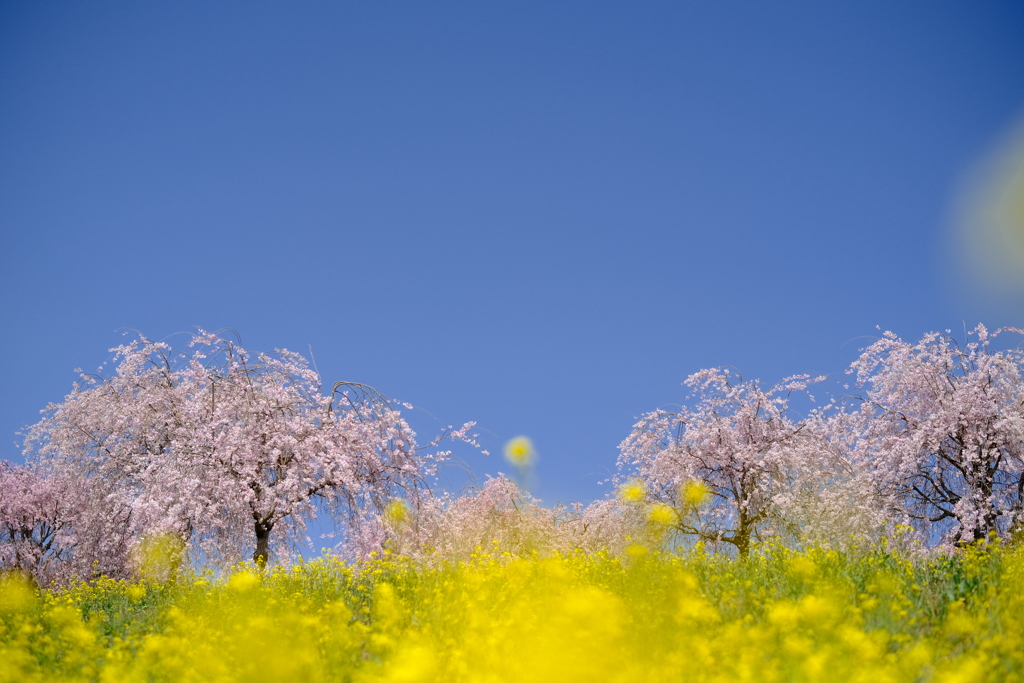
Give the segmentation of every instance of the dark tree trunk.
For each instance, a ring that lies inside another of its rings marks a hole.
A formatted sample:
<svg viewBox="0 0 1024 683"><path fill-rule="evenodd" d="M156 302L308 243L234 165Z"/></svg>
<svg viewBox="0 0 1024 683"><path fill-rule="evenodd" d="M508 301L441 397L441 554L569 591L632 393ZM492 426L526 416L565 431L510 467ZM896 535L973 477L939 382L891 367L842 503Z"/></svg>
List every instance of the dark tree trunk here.
<svg viewBox="0 0 1024 683"><path fill-rule="evenodd" d="M270 533L273 527L273 523L256 521L255 525L256 543L256 548L252 559L259 569L264 569L269 558L269 541Z"/></svg>

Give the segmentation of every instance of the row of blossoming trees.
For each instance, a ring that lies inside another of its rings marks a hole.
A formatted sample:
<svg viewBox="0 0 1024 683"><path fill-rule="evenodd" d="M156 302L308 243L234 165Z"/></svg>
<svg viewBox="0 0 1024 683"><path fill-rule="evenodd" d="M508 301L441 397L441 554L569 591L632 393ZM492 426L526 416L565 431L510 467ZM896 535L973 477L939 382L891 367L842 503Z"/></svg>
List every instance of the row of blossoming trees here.
<svg viewBox="0 0 1024 683"><path fill-rule="evenodd" d="M948 335L930 334L914 345L887 332L852 364L856 388L797 419L790 407L793 394L824 378L793 377L767 390L724 369L703 370L687 379L692 401L677 411L658 410L644 416L621 445L617 496L586 506L543 508L504 477L489 480L477 493L460 497L434 492L425 484L447 453L434 451L438 439L421 448L395 405L362 385L338 383L328 393L302 356L285 351L252 355L225 339L204 332L194 336L186 354L173 355L168 345L143 339L115 349L116 372L106 377L82 374L72 393L26 432L27 466L0 465L0 566L31 572L42 584L103 575L126 576L138 569L140 550L157 539L177 544L192 562L227 566L249 557L260 566L271 557L282 559L301 544L308 519L326 513L347 528L346 547L355 556L386 548L426 561L466 559L481 546L519 555L548 550L624 551L639 544L699 541L746 556L752 544L766 538L845 545L891 537L922 546L954 546L1016 531L1024 521L1024 357L1018 349L993 350L994 335L979 325L962 346ZM471 424L441 434L472 442Z"/></svg>
<svg viewBox="0 0 1024 683"><path fill-rule="evenodd" d="M787 542L845 546L886 540L908 546L953 548L995 536L1012 537L1024 524L1024 355L1019 349L994 350L997 335L1022 331L1008 328L991 334L980 324L962 345L948 334L928 333L916 345L887 332L852 364L853 389L797 419L790 408L794 395L827 378L793 377L767 389L724 368L706 369L687 378L691 402L677 411L657 410L643 416L620 446L618 496L581 508L542 509L505 479L491 480L478 495L455 500L429 499L419 515L384 517L379 538L401 552L426 559L463 557L492 538L521 553L538 548L624 551L645 544L699 542L746 556L753 543L771 538Z"/></svg>

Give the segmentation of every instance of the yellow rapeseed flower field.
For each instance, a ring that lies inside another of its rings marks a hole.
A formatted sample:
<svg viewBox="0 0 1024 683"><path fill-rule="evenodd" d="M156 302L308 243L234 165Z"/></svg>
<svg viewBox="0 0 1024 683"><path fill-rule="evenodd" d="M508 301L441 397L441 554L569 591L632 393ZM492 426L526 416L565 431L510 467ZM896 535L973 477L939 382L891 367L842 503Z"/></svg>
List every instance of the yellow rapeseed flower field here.
<svg viewBox="0 0 1024 683"><path fill-rule="evenodd" d="M604 553L515 558L497 548L480 549L470 561L428 568L389 553L357 566L330 557L265 572L241 569L229 576L198 575L162 582L150 577L133 583L103 579L62 590L39 590L15 575L0 580L0 683L41 681L155 682L344 681L619 682L634 681L755 682L830 681L967 683L973 681L1024 681L1024 550L993 547L945 555L910 557L881 549L848 554L817 548L800 551L764 544L743 561L705 553L701 547L669 554L653 550L620 558Z"/></svg>

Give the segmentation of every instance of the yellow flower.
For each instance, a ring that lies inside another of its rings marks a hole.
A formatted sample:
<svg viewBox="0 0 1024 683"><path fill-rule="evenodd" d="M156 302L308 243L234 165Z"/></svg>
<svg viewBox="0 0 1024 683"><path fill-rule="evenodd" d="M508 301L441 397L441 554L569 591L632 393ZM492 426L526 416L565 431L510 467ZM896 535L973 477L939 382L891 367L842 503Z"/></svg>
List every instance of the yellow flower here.
<svg viewBox="0 0 1024 683"><path fill-rule="evenodd" d="M505 455L506 459L517 467L522 468L532 463L535 456L535 452L531 440L527 437L523 436L519 436L508 442L505 446Z"/></svg>
<svg viewBox="0 0 1024 683"><path fill-rule="evenodd" d="M132 584L127 587L126 592L127 595L131 601L136 602L145 596L147 591L145 587L139 584Z"/></svg>
<svg viewBox="0 0 1024 683"><path fill-rule="evenodd" d="M0 575L0 612L27 610L36 603L36 594L27 577L16 572L6 572Z"/></svg>
<svg viewBox="0 0 1024 683"><path fill-rule="evenodd" d="M663 503L657 503L648 510L648 518L652 523L663 526L669 526L673 524L677 521L677 516L673 507Z"/></svg>
<svg viewBox="0 0 1024 683"><path fill-rule="evenodd" d="M700 508L707 502L710 497L712 492L706 483L698 479L694 479L687 482L680 487L680 498L686 505L695 508Z"/></svg>
<svg viewBox="0 0 1024 683"><path fill-rule="evenodd" d="M386 520L393 526L399 526L409 520L410 513L408 503L403 499L395 498L386 507L384 514Z"/></svg>
<svg viewBox="0 0 1024 683"><path fill-rule="evenodd" d="M646 496L645 488L643 482L637 479L632 479L624 484L619 490L618 495L624 501L633 503L642 502Z"/></svg>
<svg viewBox="0 0 1024 683"><path fill-rule="evenodd" d="M156 533L145 536L133 549L131 555L134 566L139 576L146 579L165 582L176 576L186 554L186 544L182 538L172 533Z"/></svg>
<svg viewBox="0 0 1024 683"><path fill-rule="evenodd" d="M259 584L259 578L251 572L244 571L233 574L230 578L228 584L230 588L237 592L242 593L248 592Z"/></svg>
<svg viewBox="0 0 1024 683"><path fill-rule="evenodd" d="M648 553L648 548L643 545L634 543L627 547L626 552L629 557L636 559L646 556Z"/></svg>
<svg viewBox="0 0 1024 683"><path fill-rule="evenodd" d="M813 559L802 555L793 558L789 564L789 572L795 577L802 580L813 580L817 575L818 569Z"/></svg>

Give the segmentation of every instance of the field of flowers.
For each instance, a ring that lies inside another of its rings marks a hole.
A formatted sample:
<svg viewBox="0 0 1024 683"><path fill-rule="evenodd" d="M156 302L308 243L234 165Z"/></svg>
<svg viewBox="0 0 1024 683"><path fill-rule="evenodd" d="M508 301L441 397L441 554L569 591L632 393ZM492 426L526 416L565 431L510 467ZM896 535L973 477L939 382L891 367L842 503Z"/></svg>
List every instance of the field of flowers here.
<svg viewBox="0 0 1024 683"><path fill-rule="evenodd" d="M266 572L241 571L226 576L194 575L167 582L100 580L55 591L39 590L12 574L0 583L0 681L563 681L926 681L1024 681L1024 549L990 548L914 557L878 549L849 554L819 549L798 552L779 546L760 546L744 561L704 552L700 546L670 555L637 548L622 558L600 553L514 559L497 548L479 550L469 561L430 567L386 553L357 566L328 557Z"/></svg>

